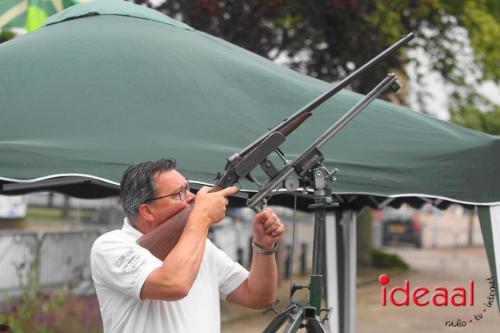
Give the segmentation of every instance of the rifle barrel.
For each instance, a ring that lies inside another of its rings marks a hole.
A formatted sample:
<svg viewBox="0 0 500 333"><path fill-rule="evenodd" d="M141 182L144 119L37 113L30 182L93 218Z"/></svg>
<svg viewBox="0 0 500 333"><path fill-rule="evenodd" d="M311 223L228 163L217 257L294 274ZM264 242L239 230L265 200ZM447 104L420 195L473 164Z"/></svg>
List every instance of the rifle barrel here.
<svg viewBox="0 0 500 333"><path fill-rule="evenodd" d="M346 113L318 138L311 144L308 150L314 148L319 149L335 135L339 131L347 125L352 119L375 99L378 97L386 90L397 80L397 76L395 74L391 73L373 89L362 99L357 103Z"/></svg>
<svg viewBox="0 0 500 333"><path fill-rule="evenodd" d="M280 131L289 123L293 121L304 113L309 113L348 85L369 68L380 62L384 58L397 50L414 38L414 33L409 33L394 44L379 54L362 66L360 67L345 78L332 88L321 95L281 122L242 150L238 155L242 156L252 149L264 139L268 135L276 131Z"/></svg>
<svg viewBox="0 0 500 333"><path fill-rule="evenodd" d="M255 210L258 210L260 206L260 202L264 199L290 175L293 171L297 171L296 168L299 164L303 163L303 159L314 149L318 150L323 145L335 135L340 130L348 124L352 119L375 99L378 97L397 80L397 76L391 73L374 88L339 119L317 139L302 153L290 164L287 165L279 171L277 175L268 182L262 186L256 194L247 200L247 206Z"/></svg>

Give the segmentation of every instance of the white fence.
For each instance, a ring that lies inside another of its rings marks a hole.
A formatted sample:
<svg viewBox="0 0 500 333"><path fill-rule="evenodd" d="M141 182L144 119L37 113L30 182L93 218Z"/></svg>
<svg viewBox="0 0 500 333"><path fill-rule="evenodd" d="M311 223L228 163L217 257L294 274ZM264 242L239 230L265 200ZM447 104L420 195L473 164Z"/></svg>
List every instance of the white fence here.
<svg viewBox="0 0 500 333"><path fill-rule="evenodd" d="M97 214L90 220L85 222L93 225L96 229L88 230L48 232L29 232L16 230L0 232L0 293L14 294L19 292L23 286L27 284L29 273L34 271L36 280L43 289L68 284L73 288L77 285L84 292L93 292L93 286L90 269L90 251L93 243L103 232L112 228L121 228L123 214L121 210L116 204L111 206L109 202L99 209ZM238 260L245 266L249 264L251 252L250 242L252 233L251 224L249 220L254 214L250 216L240 215L233 220L228 218L213 229L210 235L215 244L223 250L234 260ZM312 225L309 223L313 216L303 215L298 219L294 271L303 271L309 268L309 261L305 258L310 258L312 253ZM279 259L284 273L290 251L291 235L290 215L282 212L288 228L279 251ZM31 198L46 200L45 195Z"/></svg>
<svg viewBox="0 0 500 333"><path fill-rule="evenodd" d="M91 278L89 257L91 247L94 241L102 232L96 230L94 231L57 232L36 233L32 232L1 232L0 237L0 275L0 292L17 292L28 283L29 274L35 274L34 277L42 288L58 286L62 284L70 284L73 288L79 285L91 285Z"/></svg>

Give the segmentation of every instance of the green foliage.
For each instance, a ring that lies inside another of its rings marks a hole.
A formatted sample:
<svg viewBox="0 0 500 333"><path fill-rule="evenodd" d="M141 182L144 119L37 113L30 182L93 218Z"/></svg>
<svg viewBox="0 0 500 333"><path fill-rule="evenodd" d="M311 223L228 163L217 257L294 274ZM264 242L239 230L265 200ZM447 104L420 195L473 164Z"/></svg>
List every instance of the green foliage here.
<svg viewBox="0 0 500 333"><path fill-rule="evenodd" d="M371 251L372 259L372 263L374 267L379 268L385 268L389 269L394 268L408 270L409 266L402 258L397 255L393 254L389 254L378 249L372 249Z"/></svg>
<svg viewBox="0 0 500 333"><path fill-rule="evenodd" d="M451 121L459 125L494 135L500 135L500 106L490 106L490 110L486 112L482 112L478 107L473 104L466 104L451 110Z"/></svg>
<svg viewBox="0 0 500 333"><path fill-rule="evenodd" d="M223 0L187 0L179 1L171 0L156 8L171 16L180 18L197 29L211 33L266 57L275 58L281 54L291 57L290 66L327 81L337 80L363 63L404 34L414 30L421 39L413 45L423 45L431 57L435 67L447 81L463 85L465 81L457 50L465 42L455 33L460 26L467 30L477 63L483 71L483 79L500 80L499 51L497 43L500 38L500 12L497 0L385 0L367 1L351 0L315 1L281 0L272 1L266 0L239 1ZM354 88L366 93L390 68L404 71L405 59L397 53L375 69L372 78L366 78ZM136 3L152 5L147 0L135 0ZM305 52L309 55L305 57L294 57Z"/></svg>
<svg viewBox="0 0 500 333"><path fill-rule="evenodd" d="M431 57L436 69L442 74L445 79L456 84L461 84L465 74L462 70L463 63L460 59L461 54L457 50L464 46L464 41L457 32L460 27L466 30L473 50L476 63L482 71L482 76L480 80L493 80L500 83L500 69L499 65L500 51L498 44L500 37L500 7L497 0L428 0L418 1L406 0L392 1L376 0L376 10L369 13L367 17L377 28L382 40L394 40L402 32L409 29L419 32L422 38L420 42Z"/></svg>
<svg viewBox="0 0 500 333"><path fill-rule="evenodd" d="M496 0L474 0L462 1L464 6L457 11L456 1L448 0L450 11L458 18L458 24L463 25L469 33L472 46L476 55L476 60L481 65L483 72L483 79L490 79L500 83L500 47L497 46L500 39L500 3Z"/></svg>
<svg viewBox="0 0 500 333"><path fill-rule="evenodd" d="M283 55L289 58L288 66L312 76L329 81L336 80L365 62L389 44L379 38L374 38L377 34L375 26L363 16L369 11L374 9L374 6L361 4L356 1L316 1L282 0L274 1L262 0L244 1L188 0L186 1L168 1L156 8L173 17L180 17L183 21L197 29L207 32L266 57L273 59ZM376 69L377 73L355 83L355 89L364 92L370 90L375 82L386 75L389 67L402 67L398 57L393 57ZM148 4L148 1L139 0L135 3Z"/></svg>
<svg viewBox="0 0 500 333"><path fill-rule="evenodd" d="M12 328L13 333L36 332L51 333L52 331L46 325L39 325L35 327L33 320L38 311L38 308L40 304L41 292L37 277L38 256L34 255L35 259L28 263L25 263L15 268L20 282L21 296L17 299L12 299L6 303L4 311L0 315L0 322L7 323ZM26 264L30 266L27 271L27 276L23 276L24 268Z"/></svg>
<svg viewBox="0 0 500 333"><path fill-rule="evenodd" d="M408 47L423 48L430 58L432 69L441 74L447 86L454 87L450 97L452 106L459 108L469 96L476 93L475 87L486 79L500 83L500 48L498 44L500 37L500 2L496 0L380 0L371 1L349 0L315 1L283 0L169 0L154 8L180 19L193 27L224 39L270 59L285 58L289 67L326 81L336 81L363 64L409 31L415 32L418 38ZM400 52L391 56L365 76L352 84L352 89L366 94L388 71L396 71L404 78L406 74L406 64L411 61L418 64L419 60ZM464 52L469 46L473 49L471 56L465 54L472 62L464 59ZM147 0L134 0L134 2L154 6ZM417 75L417 82L423 85L423 76ZM424 102L419 96L419 104ZM398 97L403 104L404 98ZM463 110L470 109L468 105Z"/></svg>
<svg viewBox="0 0 500 333"><path fill-rule="evenodd" d="M89 298L80 298L71 294L69 284L61 286L51 293L44 293L38 282L37 271L39 264L39 256L34 253L32 262L16 266L21 293L19 297L9 299L2 303L2 308L0 312L0 323L7 323L11 328L13 333L63 333L67 332L78 333L97 333L101 332L102 323L98 311L98 305L95 297ZM25 270L25 265L29 265L29 269ZM22 272L27 272L25 277Z"/></svg>
<svg viewBox="0 0 500 333"><path fill-rule="evenodd" d="M5 29L0 29L0 43L2 43L15 37L15 33L9 30Z"/></svg>

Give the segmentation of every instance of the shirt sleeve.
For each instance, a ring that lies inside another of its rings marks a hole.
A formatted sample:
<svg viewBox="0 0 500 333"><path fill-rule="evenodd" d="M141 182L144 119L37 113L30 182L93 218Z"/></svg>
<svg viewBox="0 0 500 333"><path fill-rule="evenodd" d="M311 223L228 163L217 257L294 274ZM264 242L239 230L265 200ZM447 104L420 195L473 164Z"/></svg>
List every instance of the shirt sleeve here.
<svg viewBox="0 0 500 333"><path fill-rule="evenodd" d="M226 297L238 287L248 278L249 272L243 267L238 263L232 260L226 253L219 249L208 240L207 241L207 249L213 252L215 263L217 270L218 280L220 295L222 299L226 299Z"/></svg>
<svg viewBox="0 0 500 333"><path fill-rule="evenodd" d="M162 265L162 261L157 258L147 250L136 243L133 238L122 237L118 237L114 235L106 235L97 239L92 248L91 255L91 264L92 276L96 284L122 292L134 298L140 299L140 292L145 281L151 272Z"/></svg>

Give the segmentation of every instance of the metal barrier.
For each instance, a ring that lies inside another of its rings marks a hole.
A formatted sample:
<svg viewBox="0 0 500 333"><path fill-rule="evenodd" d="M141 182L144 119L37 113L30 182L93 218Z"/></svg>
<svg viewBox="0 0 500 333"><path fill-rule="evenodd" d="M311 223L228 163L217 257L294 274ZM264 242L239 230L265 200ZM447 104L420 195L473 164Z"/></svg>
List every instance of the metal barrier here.
<svg viewBox="0 0 500 333"><path fill-rule="evenodd" d="M4 231L0 233L0 292L15 293L21 290L22 286L27 284L30 272L34 274L40 287L45 288L56 287L65 284L70 286L73 290L78 289L84 293L91 292L93 286L90 267L90 253L93 242L107 229L96 229L94 230L45 232ZM228 223L213 229L212 235L213 241L234 260L239 260L244 266L248 265L252 252L250 244L252 229L251 224L234 224ZM306 244L311 240L304 236L310 235L310 224L302 225L298 227L303 229L298 234L297 244ZM310 255L311 247L306 246L302 250L300 265L294 265L295 269L304 274L306 267L305 257ZM287 260L292 260L286 250L286 245L280 249L279 258L280 272L284 273ZM290 244L289 234L283 238L283 244ZM299 251L293 260L298 261ZM33 269L29 269L34 265Z"/></svg>
<svg viewBox="0 0 500 333"><path fill-rule="evenodd" d="M32 232L1 232L0 237L0 282L0 292L15 292L20 290L22 286L28 283L29 273L34 274L40 287L51 287L66 284L74 287L83 282L91 282L90 261L90 253L91 247L96 238L100 236L102 232L94 230L86 231L48 232L39 234ZM33 269L29 269L34 265Z"/></svg>
<svg viewBox="0 0 500 333"><path fill-rule="evenodd" d="M38 276L40 285L45 287L50 286L54 286L66 283L74 285L84 280L91 280L90 263L90 251L93 243L100 233L96 231L73 231L71 232L57 232L45 233L41 238L39 252L40 261L39 265Z"/></svg>
<svg viewBox="0 0 500 333"><path fill-rule="evenodd" d="M2 232L0 235L0 291L18 290L23 285L27 284L31 266L36 258L38 242L37 234L32 232Z"/></svg>

